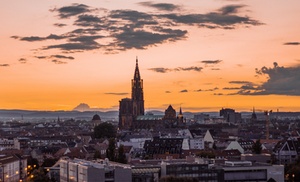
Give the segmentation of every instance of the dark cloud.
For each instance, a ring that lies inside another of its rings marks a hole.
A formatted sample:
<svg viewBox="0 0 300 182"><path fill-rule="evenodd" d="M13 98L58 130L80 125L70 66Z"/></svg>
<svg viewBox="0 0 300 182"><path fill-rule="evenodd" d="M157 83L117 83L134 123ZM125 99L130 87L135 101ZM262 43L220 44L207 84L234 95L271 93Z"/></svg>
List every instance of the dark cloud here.
<svg viewBox="0 0 300 182"><path fill-rule="evenodd" d="M111 95L128 95L130 93L123 92L119 93L109 92L104 94Z"/></svg>
<svg viewBox="0 0 300 182"><path fill-rule="evenodd" d="M170 71L170 69L166 68L158 67L160 68L151 68L147 69L149 70L160 73L165 73Z"/></svg>
<svg viewBox="0 0 300 182"><path fill-rule="evenodd" d="M65 59L73 60L75 58L71 56L57 55L51 55L50 57L52 58Z"/></svg>
<svg viewBox="0 0 300 182"><path fill-rule="evenodd" d="M300 86L299 82L300 78L300 67L299 65L292 67L287 67L279 66L278 63L274 62L273 67L269 68L265 66L259 69L256 69L256 73L260 76L267 76L267 81L259 85L254 85L254 84L250 82L246 82L242 85L240 90L235 93L230 94L233 95L287 95L300 96Z"/></svg>
<svg viewBox="0 0 300 182"><path fill-rule="evenodd" d="M79 16L78 17L74 24L80 26L86 27L87 26L96 26L102 21L101 18L97 17L98 16L84 14Z"/></svg>
<svg viewBox="0 0 300 182"><path fill-rule="evenodd" d="M62 27L67 26L67 24L59 23L54 23L56 24L52 24L57 27Z"/></svg>
<svg viewBox="0 0 300 182"><path fill-rule="evenodd" d="M249 16L240 14L243 10L244 5L230 5L222 7L214 11L202 14L196 13L184 13L180 10L182 6L168 3L154 3L149 1L138 4L145 6L155 8L162 12L151 13L132 10L112 10L98 11L101 10L82 4L73 4L49 10L57 14L60 19L72 18L74 29L68 32L62 33L61 35L51 34L48 36L12 36L10 37L22 41L26 41L30 42L52 40L57 40L59 43L52 43L44 46L39 50L58 49L64 52L77 52L93 50L100 50L106 53L117 53L121 51L125 51L131 49L146 49L150 47L170 42L174 42L187 39L189 34L185 26L194 26L198 28L210 28L233 29L243 26L244 27L254 26L263 24L257 20L253 19ZM202 67L196 67L192 68L178 68L179 71L189 71L189 69L197 71L201 71ZM217 64L222 60L207 60L207 64ZM54 26L59 27L65 27L66 23L55 23ZM161 70L161 72L169 70Z"/></svg>
<svg viewBox="0 0 300 182"><path fill-rule="evenodd" d="M48 47L43 48L44 50L51 49L60 49L66 51L75 51L92 50L97 49L101 46L97 43L93 44L83 43L64 43L66 44L61 44L46 46Z"/></svg>
<svg viewBox="0 0 300 182"><path fill-rule="evenodd" d="M201 89L197 89L199 90L195 90L195 92L202 92L204 90Z"/></svg>
<svg viewBox="0 0 300 182"><path fill-rule="evenodd" d="M71 56L67 56L56 54L58 55L43 56L35 56L36 58L41 59L46 59L50 60L55 63L57 64L62 63L67 63L63 61L58 61L61 60L74 60L75 58ZM56 58L53 60L51 59Z"/></svg>
<svg viewBox="0 0 300 182"><path fill-rule="evenodd" d="M62 19L67 18L78 15L84 13L86 13L91 12L91 8L88 6L87 5L74 3L70 6L63 6L65 7L51 9L50 11L54 12L58 12L59 13L58 16Z"/></svg>
<svg viewBox="0 0 300 182"><path fill-rule="evenodd" d="M23 41L33 42L38 41L43 41L48 39L48 40L52 39L53 40L58 40L66 38L65 36L61 36L53 34L48 35L50 36L45 37L33 36L25 37L15 36L11 36L11 38L17 39Z"/></svg>
<svg viewBox="0 0 300 182"><path fill-rule="evenodd" d="M222 93L215 93L212 95L218 95L216 96L225 95Z"/></svg>
<svg viewBox="0 0 300 182"><path fill-rule="evenodd" d="M28 37L20 37L19 40L24 41L34 42L35 41L40 41L45 40L45 38L37 36L32 36Z"/></svg>
<svg viewBox="0 0 300 182"><path fill-rule="evenodd" d="M165 91L165 93L172 93L169 91Z"/></svg>
<svg viewBox="0 0 300 182"><path fill-rule="evenodd" d="M241 8L245 6L246 5L228 5L226 6L225 6L219 9L218 11L223 15L235 14L238 13L238 12Z"/></svg>
<svg viewBox="0 0 300 182"><path fill-rule="evenodd" d="M213 65L218 64L222 62L222 60L204 60L202 61L201 62L201 63L208 64L212 64Z"/></svg>
<svg viewBox="0 0 300 182"><path fill-rule="evenodd" d="M156 33L145 31L139 30L135 31L131 29L128 29L123 31L123 32L116 35L115 34L116 41L114 44L119 50L123 50L135 48L138 49L145 49L150 46L161 44L164 42L169 41L174 41L181 40L186 38L187 31L178 30L166 29L161 29L160 32L162 33Z"/></svg>
<svg viewBox="0 0 300 182"><path fill-rule="evenodd" d="M245 16L240 16L236 14L243 6L241 5L232 5L230 6L226 6L221 8L216 12L210 12L206 14L187 14L183 15L179 14L174 14L176 13L170 14L160 15L161 17L166 18L173 21L176 23L188 25L195 25L199 27L204 27L213 29L215 28L232 29L236 28L237 25L251 25L255 26L264 24L256 20L249 18L251 17Z"/></svg>
<svg viewBox="0 0 300 182"><path fill-rule="evenodd" d="M39 59L45 59L49 57L46 56L34 56Z"/></svg>
<svg viewBox="0 0 300 182"><path fill-rule="evenodd" d="M66 64L68 63L63 61L57 60L52 60L51 62L55 63L56 64Z"/></svg>
<svg viewBox="0 0 300 182"><path fill-rule="evenodd" d="M215 88L204 90L205 91L214 91L219 89L220 88L216 87Z"/></svg>
<svg viewBox="0 0 300 182"><path fill-rule="evenodd" d="M23 64L27 63L27 59L23 58L20 58L18 61Z"/></svg>
<svg viewBox="0 0 300 182"><path fill-rule="evenodd" d="M201 72L202 68L203 69L202 67L192 66L190 67L185 67L169 68L164 68L160 67L156 68L151 68L147 69L149 70L160 73L165 73L175 71L192 71Z"/></svg>
<svg viewBox="0 0 300 182"><path fill-rule="evenodd" d="M283 44L285 45L300 45L300 42L287 42L285 43Z"/></svg>
<svg viewBox="0 0 300 182"><path fill-rule="evenodd" d="M146 1L148 2L140 2L139 4L143 6L154 8L159 9L157 10L168 11L180 10L180 6L168 3L154 3L150 1Z"/></svg>
<svg viewBox="0 0 300 182"><path fill-rule="evenodd" d="M219 68L211 68L211 70L215 71L219 71L221 69Z"/></svg>
<svg viewBox="0 0 300 182"><path fill-rule="evenodd" d="M0 64L0 67L7 67L11 65L8 64Z"/></svg>
<svg viewBox="0 0 300 182"><path fill-rule="evenodd" d="M181 93L185 93L189 91L185 89L178 92L180 92Z"/></svg>

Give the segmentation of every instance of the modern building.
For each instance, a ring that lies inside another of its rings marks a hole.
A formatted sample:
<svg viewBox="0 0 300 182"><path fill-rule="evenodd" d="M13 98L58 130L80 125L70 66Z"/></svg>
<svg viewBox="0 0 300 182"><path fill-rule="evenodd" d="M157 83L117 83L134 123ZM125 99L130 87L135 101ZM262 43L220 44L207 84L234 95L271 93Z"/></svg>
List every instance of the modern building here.
<svg viewBox="0 0 300 182"><path fill-rule="evenodd" d="M82 181L89 182L101 181L128 182L132 182L132 173L130 165L122 164L110 161L106 159L104 160L90 161L78 159L71 160L65 159L60 159L60 182L84 182Z"/></svg>
<svg viewBox="0 0 300 182"><path fill-rule="evenodd" d="M212 166L215 168L223 169L224 171L224 179L223 181L227 182L231 182L238 181L236 182L249 181L255 181L259 182L274 181L280 182L284 181L284 166L282 165L274 165L263 163L254 163L250 161L225 161L225 164L220 166Z"/></svg>
<svg viewBox="0 0 300 182"><path fill-rule="evenodd" d="M235 112L235 110L234 109L226 108L224 109L223 107L220 111L220 116L224 116L223 117L227 122L232 123L240 123L242 118L241 115L241 113Z"/></svg>
<svg viewBox="0 0 300 182"><path fill-rule="evenodd" d="M186 177L196 179L200 181L202 181L219 182L224 181L224 171L221 169L210 169L208 164L190 163L174 163L162 162L161 167L161 177L167 176L182 177Z"/></svg>
<svg viewBox="0 0 300 182"><path fill-rule="evenodd" d="M27 163L27 159L23 159L20 157L16 155L7 155L3 156L0 156L0 182L18 182L25 179L27 171L26 170Z"/></svg>

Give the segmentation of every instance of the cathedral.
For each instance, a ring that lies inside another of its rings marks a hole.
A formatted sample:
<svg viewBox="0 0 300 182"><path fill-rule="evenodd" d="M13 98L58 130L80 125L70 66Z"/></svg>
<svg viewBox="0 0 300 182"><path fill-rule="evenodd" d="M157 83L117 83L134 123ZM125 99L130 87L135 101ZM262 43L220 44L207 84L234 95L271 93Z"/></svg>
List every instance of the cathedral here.
<svg viewBox="0 0 300 182"><path fill-rule="evenodd" d="M166 109L164 115L154 115L150 113L145 114L144 103L143 81L141 78L138 65L138 59L136 59L136 64L133 78L131 81L131 98L124 98L119 101L119 129L135 130L136 129L157 129L182 126L184 125L184 120L181 108L180 109L178 116L176 116L176 112L171 105Z"/></svg>

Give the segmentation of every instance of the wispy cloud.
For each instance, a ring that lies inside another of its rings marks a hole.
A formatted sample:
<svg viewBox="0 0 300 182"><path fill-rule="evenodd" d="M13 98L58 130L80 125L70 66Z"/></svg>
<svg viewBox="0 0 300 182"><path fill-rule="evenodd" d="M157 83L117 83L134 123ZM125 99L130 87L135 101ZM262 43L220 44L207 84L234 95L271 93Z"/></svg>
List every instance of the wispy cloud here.
<svg viewBox="0 0 300 182"><path fill-rule="evenodd" d="M151 68L147 69L149 70L160 73L165 73L175 71L177 72L182 71L192 71L201 72L202 68L203 69L202 67L192 66L190 67L185 67L169 68L164 68L160 67L156 68Z"/></svg>
<svg viewBox="0 0 300 182"><path fill-rule="evenodd" d="M149 7L164 11L169 11L180 10L181 8L181 6L168 3L154 3L150 1L146 1L148 2L143 2L137 3L143 6Z"/></svg>
<svg viewBox="0 0 300 182"><path fill-rule="evenodd" d="M209 92L219 90L219 88L217 87L213 87L215 88L206 89L202 89L194 90L194 92Z"/></svg>
<svg viewBox="0 0 300 182"><path fill-rule="evenodd" d="M187 91L189 90L185 89L178 92L183 93L189 92Z"/></svg>
<svg viewBox="0 0 300 182"><path fill-rule="evenodd" d="M200 62L208 65L212 65L210 64L214 65L218 64L222 62L222 60L204 60Z"/></svg>
<svg viewBox="0 0 300 182"><path fill-rule="evenodd" d="M8 64L0 64L0 67L7 67L11 65Z"/></svg>
<svg viewBox="0 0 300 182"><path fill-rule="evenodd" d="M128 95L130 93L122 92L118 93L114 92L108 92L103 94L112 95Z"/></svg>
<svg viewBox="0 0 300 182"><path fill-rule="evenodd" d="M27 59L23 58L20 58L18 61L23 64L27 63Z"/></svg>
<svg viewBox="0 0 300 182"><path fill-rule="evenodd" d="M63 61L57 60L52 60L51 62L55 63L56 64L66 64L68 63Z"/></svg>
<svg viewBox="0 0 300 182"><path fill-rule="evenodd" d="M285 43L283 44L285 45L300 45L300 42L287 42Z"/></svg>
<svg viewBox="0 0 300 182"><path fill-rule="evenodd" d="M53 24L54 26L59 27L63 27L67 26L67 24L61 23L57 23Z"/></svg>
<svg viewBox="0 0 300 182"><path fill-rule="evenodd" d="M246 81L231 81L228 83L233 84L252 84L252 82Z"/></svg>

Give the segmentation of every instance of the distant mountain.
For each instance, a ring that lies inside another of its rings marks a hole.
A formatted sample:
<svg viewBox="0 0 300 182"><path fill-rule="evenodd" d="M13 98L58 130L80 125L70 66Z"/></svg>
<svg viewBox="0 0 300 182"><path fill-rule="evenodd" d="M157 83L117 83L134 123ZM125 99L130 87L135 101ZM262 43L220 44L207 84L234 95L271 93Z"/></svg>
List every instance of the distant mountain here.
<svg viewBox="0 0 300 182"><path fill-rule="evenodd" d="M98 108L91 108L88 104L84 103L81 103L72 110L74 111L78 111L82 112L87 111L100 111L100 109Z"/></svg>

